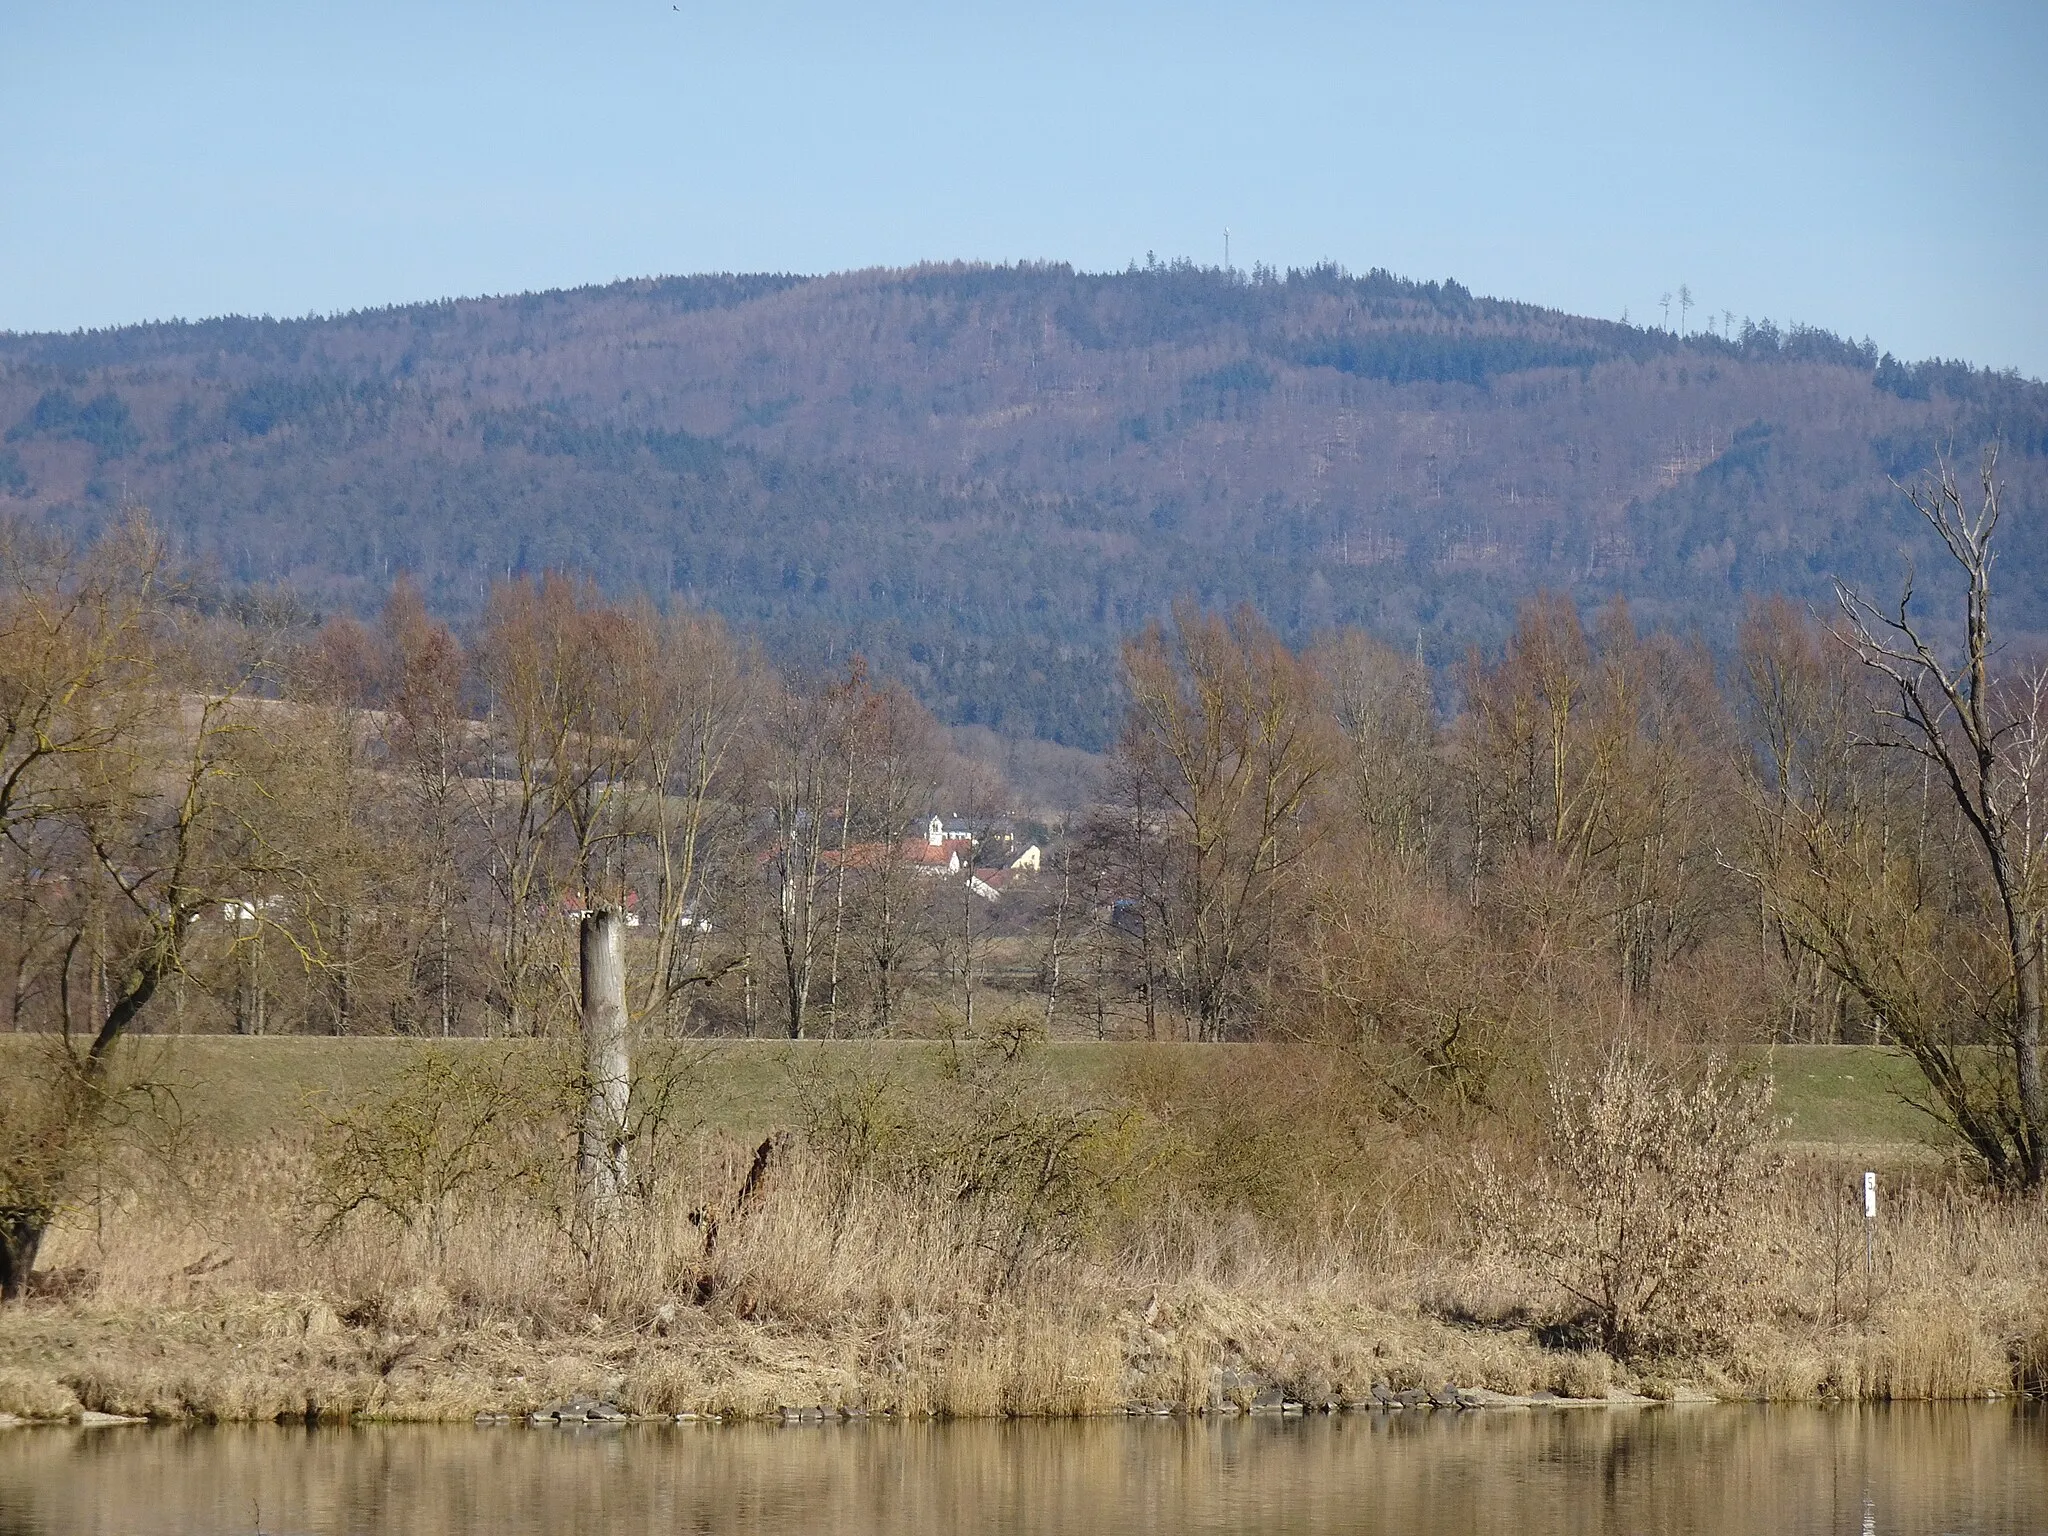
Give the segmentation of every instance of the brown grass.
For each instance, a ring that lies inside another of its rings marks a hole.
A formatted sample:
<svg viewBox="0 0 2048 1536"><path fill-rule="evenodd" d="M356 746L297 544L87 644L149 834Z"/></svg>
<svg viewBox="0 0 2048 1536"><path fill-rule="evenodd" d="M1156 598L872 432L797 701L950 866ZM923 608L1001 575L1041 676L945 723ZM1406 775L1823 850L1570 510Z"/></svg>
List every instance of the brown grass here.
<svg viewBox="0 0 2048 1536"><path fill-rule="evenodd" d="M0 1411L46 1417L86 1409L167 1417L440 1419L531 1408L576 1393L608 1394L634 1412L764 1416L785 1405L857 1406L902 1415L1082 1415L1145 1401L1217 1410L1268 1384L1311 1404L1362 1397L1374 1381L1597 1397L1611 1388L1766 1398L1955 1398L2041 1386L2048 1375L2048 1315L2037 1286L2048 1265L2048 1223L2039 1207L1992 1202L1940 1168L1888 1177L1876 1273L1866 1284L1851 1170L1807 1159L1782 1172L1743 1214L1760 1259L1726 1328L1688 1350L1624 1363L1575 1344L1570 1304L1509 1255L1484 1256L1470 1233L1461 1164L1425 1139L1347 1122L1342 1092L1248 1056L1229 1111L1199 1091L1126 1084L1112 1106L991 1057L945 1083L882 1086L894 1109L856 1156L822 1127L786 1142L755 1202L734 1208L754 1147L717 1129L672 1137L630 1219L597 1246L579 1242L560 1180L547 1175L454 1195L409 1227L373 1209L328 1226L320 1198L335 1132L303 1126L128 1158L49 1240L42 1295L0 1314ZM977 1132L1025 1137L1094 1114L1057 1210L1028 1207ZM545 1159L551 1131L529 1127L521 1156ZM721 1214L714 1252L692 1212ZM1016 1223L1042 1225L1017 1262Z"/></svg>

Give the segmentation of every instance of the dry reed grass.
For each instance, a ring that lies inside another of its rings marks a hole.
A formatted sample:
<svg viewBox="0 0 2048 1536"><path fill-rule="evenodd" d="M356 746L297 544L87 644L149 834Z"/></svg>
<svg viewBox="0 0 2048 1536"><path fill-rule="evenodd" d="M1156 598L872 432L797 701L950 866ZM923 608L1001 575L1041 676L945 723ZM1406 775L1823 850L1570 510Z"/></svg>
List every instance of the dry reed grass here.
<svg viewBox="0 0 2048 1536"><path fill-rule="evenodd" d="M1272 1090L1289 1108L1291 1137L1235 1138L1224 1123L1133 1110L1081 1148L1072 1204L1033 1208L1013 1201L957 1118L874 1143L857 1166L819 1133L784 1144L752 1201L735 1203L756 1149L714 1133L673 1139L631 1218L598 1245L580 1240L558 1180L518 1181L444 1196L441 1210L407 1224L372 1210L332 1223L320 1202L322 1146L305 1135L184 1150L177 1162L135 1167L54 1233L46 1254L55 1293L0 1314L0 1411L43 1417L83 1408L166 1417L439 1419L530 1408L580 1392L608 1394L632 1411L760 1417L786 1405L856 1406L903 1415L1083 1415L1140 1402L1220 1409L1265 1384L1308 1403L1352 1400L1380 1379L1398 1388L1443 1382L1579 1397L1689 1383L1727 1395L1766 1398L1946 1398L2041 1386L2048 1375L2048 1313L2035 1292L2048 1262L2048 1223L2039 1207L1992 1202L1940 1170L1888 1187L1875 1276L1864 1284L1861 1219L1849 1173L1806 1162L1779 1175L1741 1214L1759 1258L1740 1291L1732 1326L1691 1353L1623 1363L1574 1344L1570 1303L1507 1256L1471 1244L1465 1193L1451 1162L1382 1126L1349 1142L1288 1083ZM986 1082L975 1116L1015 1088L1000 1136L1074 1122L1075 1105L1016 1075ZM1265 1087L1246 1081L1236 1123L1256 1117ZM1015 1223L1041 1221L1047 1240L1017 1247ZM998 1195L965 1197L963 1168Z"/></svg>

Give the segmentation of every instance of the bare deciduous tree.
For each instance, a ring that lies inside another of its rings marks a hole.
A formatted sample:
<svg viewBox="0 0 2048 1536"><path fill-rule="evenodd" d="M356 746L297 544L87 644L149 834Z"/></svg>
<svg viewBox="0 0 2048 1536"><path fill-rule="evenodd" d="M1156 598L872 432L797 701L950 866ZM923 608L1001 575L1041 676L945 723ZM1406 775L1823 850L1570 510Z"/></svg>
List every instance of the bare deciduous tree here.
<svg viewBox="0 0 2048 1536"><path fill-rule="evenodd" d="M1624 602L1605 608L1590 639L1569 603L1546 593L1525 606L1504 656L1492 665L1473 655L1463 671L1468 710L1457 739L1466 767L1475 907L1486 860L1509 876L1502 896L1521 905L1520 921L1545 941L1552 957L1608 947L1634 992L1646 992L1657 969L1696 941L1718 899L1709 827L1728 753L1725 715L1710 663L1698 647L1638 634Z"/></svg>
<svg viewBox="0 0 2048 1536"><path fill-rule="evenodd" d="M707 874L719 866L715 841L731 834L729 783L748 726L755 670L735 649L719 621L696 615L657 616L643 606L635 611L627 638L634 696L628 707L627 731L640 748L635 774L640 784L627 824L653 864L653 901L646 917L653 927L654 951L641 993L640 1012L645 1019L660 1019L689 989L710 982L721 971L704 969L698 941L710 928Z"/></svg>
<svg viewBox="0 0 2048 1536"><path fill-rule="evenodd" d="M461 647L447 628L430 619L413 585L403 579L394 586L383 617L384 673L381 681L385 744L395 771L396 802L407 818L420 893L417 908L422 943L416 973L430 1000L436 1033L445 1038L454 1032L459 1010L456 970L458 927L463 921L465 880L460 855L467 803L461 788L480 733L462 706L466 661Z"/></svg>
<svg viewBox="0 0 2048 1536"><path fill-rule="evenodd" d="M853 893L849 911L851 947L860 960L868 1029L887 1035L894 1027L927 944L934 883L927 868L912 863L905 835L914 819L934 804L944 754L936 725L926 711L900 687L878 688L866 699L856 723L858 772L848 781L854 797L842 822L856 842L839 853L839 878Z"/></svg>
<svg viewBox="0 0 2048 1536"><path fill-rule="evenodd" d="M550 994L569 1013L576 990L559 906L566 898L578 911L592 906L605 874L593 861L616 830L607 823L627 785L627 762L633 749L620 718L624 616L598 602L592 589L551 574L540 582L504 582L492 593L476 662L488 698L481 764L461 781L488 849L488 872L498 898L498 1010L510 1034L531 1033Z"/></svg>
<svg viewBox="0 0 2048 1536"><path fill-rule="evenodd" d="M1221 1039L1247 1018L1250 992L1279 918L1276 906L1291 871L1318 834L1308 807L1337 759L1318 676L1247 609L1226 620L1183 605L1176 609L1174 637L1155 624L1125 649L1132 700L1129 721L1117 751L1116 774L1142 880L1146 942L1158 941L1177 1002L1204 1039Z"/></svg>
<svg viewBox="0 0 2048 1536"><path fill-rule="evenodd" d="M1344 632L1320 644L1312 658L1328 684L1330 701L1346 747L1343 782L1355 816L1382 847L1404 862L1426 859L1441 828L1437 722L1429 675L1422 664L1356 630Z"/></svg>
<svg viewBox="0 0 2048 1536"><path fill-rule="evenodd" d="M1994 454L1987 454L1980 473L1980 495L1967 496L1947 463L1908 496L1964 577L1961 658L1950 661L1914 611L1910 578L1895 607L1880 607L1845 586L1839 589L1844 640L1863 664L1887 680L1891 696L1876 745L1912 754L1928 765L1974 840L1995 904L2004 950L2004 1049L2011 1064L2011 1104L1991 1115L2007 1148L1992 1154L1994 1173L2030 1189L2048 1180L2048 1091L2044 1091L2041 1051L2044 998L2044 867L2048 864L2048 719L2043 719L2048 682L2039 667L2027 676L2001 677L1993 671L1996 646L1991 614L1994 541L2002 509Z"/></svg>
<svg viewBox="0 0 2048 1536"><path fill-rule="evenodd" d="M763 708L750 776L768 818L772 840L763 863L775 889L772 897L777 981L787 1035L798 1040L810 1032L819 960L829 954L832 926L826 909L836 850L851 815L849 765L855 749L850 733L870 690L863 664L856 663L841 681L824 686L788 685L775 688Z"/></svg>
<svg viewBox="0 0 2048 1536"><path fill-rule="evenodd" d="M45 849L55 857L29 877L45 921L62 934L60 1044L43 1071L9 1083L0 1141L0 1296L21 1295L46 1231L69 1198L83 1154L122 1107L115 1054L165 982L179 973L201 914L262 889L301 882L306 872L269 805L279 786L261 781L265 732L287 726L277 710L253 707L250 692L267 677L277 651L273 631L217 627L166 602L161 545L139 517L89 551L42 550L35 581L0 593L1 762L6 769L4 837L10 850ZM72 960L88 937L97 951L82 1030L73 1033Z"/></svg>

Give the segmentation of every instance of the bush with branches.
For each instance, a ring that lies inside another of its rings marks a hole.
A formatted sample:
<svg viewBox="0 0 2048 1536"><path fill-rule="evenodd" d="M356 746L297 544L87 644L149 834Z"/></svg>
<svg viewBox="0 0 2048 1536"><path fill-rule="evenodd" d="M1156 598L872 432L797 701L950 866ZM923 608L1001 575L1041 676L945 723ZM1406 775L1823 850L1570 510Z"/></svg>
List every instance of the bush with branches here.
<svg viewBox="0 0 2048 1536"><path fill-rule="evenodd" d="M1546 1134L1534 1167L1515 1175L1494 1167L1482 1176L1478 1209L1489 1240L1566 1297L1578 1320L1616 1357L1629 1358L1712 1342L1747 1268L1742 1228L1777 1170L1770 1079L1736 1075L1717 1057L1683 1076L1632 1047L1618 1046L1592 1071L1560 1071L1551 1076Z"/></svg>

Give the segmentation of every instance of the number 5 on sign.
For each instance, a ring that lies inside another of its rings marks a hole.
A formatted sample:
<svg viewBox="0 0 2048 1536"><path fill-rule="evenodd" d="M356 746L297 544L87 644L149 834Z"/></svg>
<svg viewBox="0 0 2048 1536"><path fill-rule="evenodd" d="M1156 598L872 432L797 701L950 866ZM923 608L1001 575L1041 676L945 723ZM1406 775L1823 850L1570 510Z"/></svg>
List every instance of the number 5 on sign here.
<svg viewBox="0 0 2048 1536"><path fill-rule="evenodd" d="M1877 1174L1873 1171L1865 1171L1863 1179L1864 1204L1866 1219L1874 1221L1877 1213Z"/></svg>

